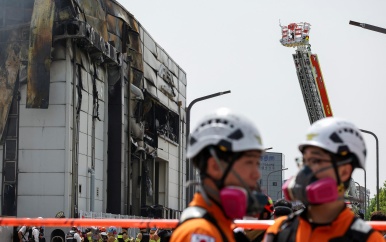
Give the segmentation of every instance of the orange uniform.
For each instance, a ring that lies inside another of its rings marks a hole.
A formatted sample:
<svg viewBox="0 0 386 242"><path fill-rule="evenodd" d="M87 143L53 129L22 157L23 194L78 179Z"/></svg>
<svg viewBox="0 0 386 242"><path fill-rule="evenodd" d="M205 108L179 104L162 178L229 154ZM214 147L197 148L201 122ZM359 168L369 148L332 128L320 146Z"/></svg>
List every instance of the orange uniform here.
<svg viewBox="0 0 386 242"><path fill-rule="evenodd" d="M358 219L353 223L355 216L349 208L345 208L332 223L320 225L321 224L313 224L308 222L305 211L297 218L299 222L297 226L295 241L292 239L294 235L292 233L286 241L298 242L317 241L323 242L342 241L355 241L360 237L357 235L363 235L368 238L360 241L385 242L385 241L381 234L376 231L372 231L371 226L362 220ZM278 241L276 237L276 241L273 235L277 235L281 230L281 226L288 216L283 216L276 219L274 224L267 229L264 241L269 242ZM347 240L347 236L345 237L347 230L354 239Z"/></svg>
<svg viewBox="0 0 386 242"><path fill-rule="evenodd" d="M196 218L185 221L173 231L170 242L179 242L183 241L190 242L188 241L197 242L222 242L223 240L220 232L216 226L205 218ZM233 242L235 241L232 229L232 220L231 220L225 216L223 211L217 204L210 200L211 206L208 205L200 193L196 193L192 201L188 206L197 206L203 208L216 220L217 224L221 229L223 233L227 238L229 242Z"/></svg>

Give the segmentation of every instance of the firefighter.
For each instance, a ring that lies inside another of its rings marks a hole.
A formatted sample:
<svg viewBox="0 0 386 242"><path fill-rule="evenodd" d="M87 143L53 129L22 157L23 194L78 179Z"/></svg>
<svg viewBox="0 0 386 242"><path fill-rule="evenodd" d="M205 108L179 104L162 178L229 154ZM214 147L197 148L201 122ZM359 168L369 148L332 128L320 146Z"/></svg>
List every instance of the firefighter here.
<svg viewBox="0 0 386 242"><path fill-rule="evenodd" d="M113 226L110 226L107 230L108 242L118 242L118 240L116 236L117 236L117 228Z"/></svg>
<svg viewBox="0 0 386 242"><path fill-rule="evenodd" d="M118 233L118 234L117 238L118 242L126 242L130 241L130 238L128 236L128 228L122 228L122 232Z"/></svg>
<svg viewBox="0 0 386 242"><path fill-rule="evenodd" d="M252 123L242 116L234 114L228 109L222 108L202 120L190 136L188 144L187 158L192 159L193 163L200 173L200 181L199 190L195 195L188 208L184 210L181 216L181 224L172 232L171 242L182 241L235 241L232 226L233 219L241 218L258 206L255 190L257 186L257 182L261 175L259 169L261 156L264 150L260 133Z"/></svg>
<svg viewBox="0 0 386 242"><path fill-rule="evenodd" d="M365 143L360 130L349 121L333 117L329 117L320 120L312 124L306 135L306 139L299 144L299 149L303 156L301 168L296 176L286 181L283 186L283 191L287 200L300 201L305 205L305 209L292 215L279 217L272 226L268 228L265 238L265 242L278 241L302 242L315 241L384 241L380 233L372 229L370 225L355 216L353 212L345 206L344 194L350 183L352 173L355 168L365 169L366 149Z"/></svg>

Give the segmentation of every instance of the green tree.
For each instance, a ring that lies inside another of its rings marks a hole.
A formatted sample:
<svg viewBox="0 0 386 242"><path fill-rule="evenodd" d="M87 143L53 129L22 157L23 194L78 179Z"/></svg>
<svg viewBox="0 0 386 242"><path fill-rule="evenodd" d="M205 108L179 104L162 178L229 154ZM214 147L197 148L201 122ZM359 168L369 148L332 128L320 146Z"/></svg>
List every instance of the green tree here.
<svg viewBox="0 0 386 242"><path fill-rule="evenodd" d="M384 181L383 187L380 188L379 195L379 210L386 212L386 181ZM369 220L372 212L373 212L377 210L377 206L376 195L374 195L374 197L370 199L365 216L366 219Z"/></svg>

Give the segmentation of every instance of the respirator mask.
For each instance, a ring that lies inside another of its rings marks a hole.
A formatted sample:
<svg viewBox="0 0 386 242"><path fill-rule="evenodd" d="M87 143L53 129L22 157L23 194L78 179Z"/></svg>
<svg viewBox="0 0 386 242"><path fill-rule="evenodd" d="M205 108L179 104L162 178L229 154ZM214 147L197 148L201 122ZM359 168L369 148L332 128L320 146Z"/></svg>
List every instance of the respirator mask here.
<svg viewBox="0 0 386 242"><path fill-rule="evenodd" d="M308 166L304 166L298 173L295 177L292 177L285 182L282 187L283 192L286 200L293 201L300 201L306 206L310 204L315 205L323 204L337 200L339 195L337 181L330 177L323 178L321 179L317 179L312 171ZM333 167L328 167L320 170L316 173L332 168Z"/></svg>
<svg viewBox="0 0 386 242"><path fill-rule="evenodd" d="M262 211L264 207L268 200L267 196L261 192L255 191L251 191L239 175L235 172L231 170L232 166L236 159L232 160L228 166L225 170L222 178L217 182L215 182L217 187L220 189L219 194L220 202L225 213L228 218L235 219L240 219L247 215L249 216L253 216ZM225 178L226 178L229 172L233 172L233 173L243 186L244 187L236 186L223 186ZM213 148L209 149L210 153L214 158L220 167L222 167L216 153Z"/></svg>
<svg viewBox="0 0 386 242"><path fill-rule="evenodd" d="M227 216L232 219L240 219L246 216L253 216L259 213L263 210L264 206L268 201L268 197L264 194L260 192L254 191L248 191L244 188L235 186L228 186L220 189L220 201L224 211Z"/></svg>

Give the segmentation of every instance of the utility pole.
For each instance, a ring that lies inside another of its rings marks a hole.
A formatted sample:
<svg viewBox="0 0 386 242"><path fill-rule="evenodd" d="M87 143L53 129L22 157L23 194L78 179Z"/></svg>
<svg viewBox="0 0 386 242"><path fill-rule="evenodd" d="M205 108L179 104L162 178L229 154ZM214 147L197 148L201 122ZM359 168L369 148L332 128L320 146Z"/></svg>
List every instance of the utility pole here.
<svg viewBox="0 0 386 242"><path fill-rule="evenodd" d="M379 148L378 137L372 132L367 130L361 129L360 130L361 132L366 133L371 135L375 138L376 144L376 184L376 190L377 194L376 195L377 201L376 203L377 207L377 211L379 211L379 176Z"/></svg>

